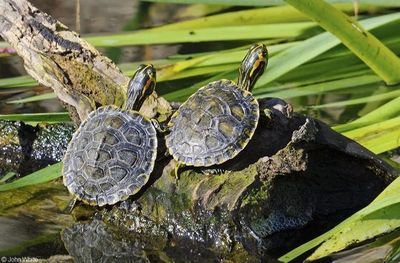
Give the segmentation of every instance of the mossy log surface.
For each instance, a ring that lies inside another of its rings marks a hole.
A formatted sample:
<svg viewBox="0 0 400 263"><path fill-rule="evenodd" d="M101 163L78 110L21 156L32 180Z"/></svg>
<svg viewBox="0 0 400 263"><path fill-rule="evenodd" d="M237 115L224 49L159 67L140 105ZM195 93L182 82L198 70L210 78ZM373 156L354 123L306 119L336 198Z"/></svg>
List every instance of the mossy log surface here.
<svg viewBox="0 0 400 263"><path fill-rule="evenodd" d="M278 110L267 99L259 101L261 105L270 105L271 117L262 116L255 134L247 147L237 157L216 168L226 171L218 174L205 175L202 170L189 167L180 170L178 181L171 175L177 163L169 157L164 156L165 150L163 138L159 140L159 157L149 182L140 192L120 205L99 210L93 225L86 224L64 231L63 239L71 255L94 254L93 250L85 250L67 243L76 242L83 235L90 235L91 231L111 231L113 237L146 250L145 257L163 260L191 260L202 257L232 259L234 254L244 261L256 261L271 254L278 254L321 232L367 204L397 176L395 171L363 147L335 132L322 122L299 114L287 115ZM124 77L112 62L59 22L38 10L25 1L4 0L0 2L0 35L10 43L24 60L27 71L41 83L54 89L60 99L72 105L82 119L93 106L111 104L122 105L128 78ZM170 117L171 107L167 102L154 94L141 109L149 116L165 115ZM56 192L60 195L54 203L54 213L60 213L62 205L66 205L66 192L55 191L61 187L59 182L54 184L46 184L46 193ZM24 211L23 197L16 206L9 206L6 202L0 210L4 216ZM96 257L114 247L116 253L122 255L125 245L115 246L99 242ZM76 218L89 219L84 206L80 204L72 213ZM28 204L44 191L31 188L33 195L27 197ZM41 218L40 209L28 209L29 215ZM13 193L2 193L4 197ZM155 255L148 251L159 251Z"/></svg>

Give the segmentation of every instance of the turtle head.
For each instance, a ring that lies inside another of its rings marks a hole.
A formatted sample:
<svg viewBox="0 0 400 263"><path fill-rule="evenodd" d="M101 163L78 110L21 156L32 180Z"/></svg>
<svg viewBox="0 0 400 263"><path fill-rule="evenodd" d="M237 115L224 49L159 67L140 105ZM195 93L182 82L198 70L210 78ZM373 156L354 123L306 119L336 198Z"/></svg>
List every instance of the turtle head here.
<svg viewBox="0 0 400 263"><path fill-rule="evenodd" d="M238 86L243 89L250 91L252 90L258 78L263 74L264 70L267 65L268 61L268 52L266 46L263 44L253 44L244 58L239 69Z"/></svg>
<svg viewBox="0 0 400 263"><path fill-rule="evenodd" d="M154 91L156 83L156 73L155 69L152 64L146 65L140 65L131 79L128 86L128 93L127 100L125 105L125 109L132 110L139 110L146 98Z"/></svg>

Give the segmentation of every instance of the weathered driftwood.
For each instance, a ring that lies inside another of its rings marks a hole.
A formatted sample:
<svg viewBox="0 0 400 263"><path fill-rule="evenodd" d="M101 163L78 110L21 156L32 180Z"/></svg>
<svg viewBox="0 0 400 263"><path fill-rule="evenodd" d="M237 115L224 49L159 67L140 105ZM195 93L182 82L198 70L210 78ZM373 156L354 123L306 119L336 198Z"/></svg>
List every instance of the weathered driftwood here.
<svg viewBox="0 0 400 263"><path fill-rule="evenodd" d="M45 86L53 88L59 99L66 103L76 123L86 118L87 114L98 106L113 104L120 106L124 103L126 96L126 89L129 78L123 75L113 62L98 51L77 34L55 19L31 5L27 0L2 0L0 4L0 36L8 42L23 59L27 72L40 83ZM170 110L169 105L164 99L160 98L154 93L143 106L141 112L150 117L154 117L157 113L164 113ZM79 118L75 115L77 111Z"/></svg>
<svg viewBox="0 0 400 263"><path fill-rule="evenodd" d="M167 258L182 255L183 259L206 254L212 258L231 258L232 253L238 253L247 258L267 257L268 253L277 254L310 237L309 231L317 234L369 202L393 180L396 175L392 169L363 147L333 131L322 122L300 115L289 116L269 105L272 111L271 120L263 115L252 141L238 156L219 167L227 171L216 175L204 175L200 169L184 168L177 183L171 174L176 164L170 157L164 157L165 147L161 136L159 142L159 159L146 187L128 201L116 206L103 209L98 217L118 236L134 243L142 242L144 249L162 251ZM127 80L110 61L58 22L34 8L25 1L6 0L0 3L0 31L3 37L12 44L24 59L28 72L42 83L53 87L62 100L70 103L83 117L91 107L82 107L88 98L98 105L113 103L122 105ZM171 109L162 98L150 101L158 113L169 115ZM156 113L152 105L146 104L144 108ZM261 104L271 104L269 100L261 100ZM90 231L91 227L81 227L82 231Z"/></svg>

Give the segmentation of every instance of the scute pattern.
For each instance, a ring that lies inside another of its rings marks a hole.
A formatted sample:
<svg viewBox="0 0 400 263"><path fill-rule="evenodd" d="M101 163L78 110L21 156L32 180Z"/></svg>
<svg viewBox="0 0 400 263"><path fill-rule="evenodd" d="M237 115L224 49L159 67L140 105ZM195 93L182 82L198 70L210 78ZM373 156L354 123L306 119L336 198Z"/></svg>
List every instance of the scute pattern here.
<svg viewBox="0 0 400 263"><path fill-rule="evenodd" d="M184 103L173 115L169 123L171 133L166 136L166 143L170 153L177 160L188 165L199 166L209 166L222 163L236 156L247 144L251 138L257 126L259 115L259 108L258 103L251 93L238 87L233 81L227 80L220 80L209 84L201 88Z"/></svg>
<svg viewBox="0 0 400 263"><path fill-rule="evenodd" d="M151 122L135 111L126 111L113 106L105 106L91 113L74 134L64 158L64 183L70 192L86 203L102 206L107 204L111 205L122 200L139 191L148 180L153 169L156 156L157 140L156 131Z"/></svg>

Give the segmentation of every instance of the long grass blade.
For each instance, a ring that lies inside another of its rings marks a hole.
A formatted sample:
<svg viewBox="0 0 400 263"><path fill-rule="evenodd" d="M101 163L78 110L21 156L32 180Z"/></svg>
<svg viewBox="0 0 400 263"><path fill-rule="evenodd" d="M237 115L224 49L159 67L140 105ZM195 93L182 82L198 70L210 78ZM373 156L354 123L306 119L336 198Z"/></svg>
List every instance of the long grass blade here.
<svg viewBox="0 0 400 263"><path fill-rule="evenodd" d="M287 6L280 6L254 9L230 12L184 21L165 25L154 28L153 31L175 30L184 29L193 29L214 27L242 25L246 24L246 25L269 24L278 23L301 22L310 20L307 16L290 6L286 5ZM352 14L354 11L354 7L352 3L341 3L334 6L344 12ZM359 13L371 11L376 12L378 11L376 7L372 7L369 5L360 4L359 9Z"/></svg>
<svg viewBox="0 0 400 263"><path fill-rule="evenodd" d="M57 98L56 94L52 93L45 93L43 94L37 95L29 97L22 99L15 100L9 101L7 101L7 103L12 104L16 104L32 102L47 100L51 99L55 99Z"/></svg>
<svg viewBox="0 0 400 263"><path fill-rule="evenodd" d="M35 122L66 122L70 121L70 118L68 112L54 112L52 113L33 113L11 114L0 114L0 119L14 121Z"/></svg>
<svg viewBox="0 0 400 263"><path fill-rule="evenodd" d="M388 84L394 84L400 82L400 60L395 54L373 35L363 28L361 24L351 18L331 5L321 0L284 0L288 3L292 5L315 20L324 28L333 34L338 38ZM320 11L324 9L324 13Z"/></svg>
<svg viewBox="0 0 400 263"><path fill-rule="evenodd" d="M378 108L359 118L349 123L335 126L332 128L338 132L343 132L358 128L372 124L378 122L399 116L400 114L400 97L397 97Z"/></svg>
<svg viewBox="0 0 400 263"><path fill-rule="evenodd" d="M4 78L0 79L0 89L3 88L7 88L26 87L31 87L38 83L31 77L27 75L23 75L25 76L12 77L10 78Z"/></svg>
<svg viewBox="0 0 400 263"><path fill-rule="evenodd" d="M0 180L0 184L2 184L6 183L6 181L14 177L15 175L16 177L16 173L12 172L9 172L3 176Z"/></svg>
<svg viewBox="0 0 400 263"><path fill-rule="evenodd" d="M11 190L31 185L34 185L47 182L57 178L61 176L62 163L60 162L42 169L35 172L20 179L14 181L10 183L0 185L0 192L5 191Z"/></svg>
<svg viewBox="0 0 400 263"><path fill-rule="evenodd" d="M312 22L303 22L299 23L287 23L268 25L234 26L230 26L210 28L203 28L191 30L186 29L182 30L160 31L153 31L149 30L137 31L129 33L125 33L101 36L86 37L86 40L94 46L103 47L116 47L121 46L159 44L182 43L193 42L214 41L247 40L273 38L280 38L295 37L302 34L307 30L312 29L316 24Z"/></svg>
<svg viewBox="0 0 400 263"><path fill-rule="evenodd" d="M356 129L344 133L342 134L356 141L373 152L377 154L391 150L400 147L400 117L395 118L384 121L375 123L371 125Z"/></svg>
<svg viewBox="0 0 400 263"><path fill-rule="evenodd" d="M264 96L273 97L277 97L285 99L289 98L327 93L327 92L351 87L355 87L375 83L379 83L381 80L375 75L364 75L345 79L333 80L333 81L314 84L294 89L289 89L273 92L260 92L259 90L255 90L254 93L257 97L266 97Z"/></svg>
<svg viewBox="0 0 400 263"><path fill-rule="evenodd" d="M255 88L262 86L277 79L278 78L288 72L334 47L340 44L340 41L335 36L328 32L325 32L304 41L293 47L286 50L271 58L267 72L261 76L257 83ZM381 26L400 19L400 13L395 13L393 14L386 15L365 19L359 23L368 30Z"/></svg>
<svg viewBox="0 0 400 263"><path fill-rule="evenodd" d="M284 0L245 0L247 1L239 0L143 0L141 1L154 2L168 3L189 4L199 4L199 3L212 5L219 4L223 5L244 6L268 6L281 5L285 4ZM372 0L363 0L362 3L367 4L382 6L399 7L400 5L399 1L395 0L378 0L380 1ZM335 3L348 3L348 0L329 0L326 2Z"/></svg>
<svg viewBox="0 0 400 263"><path fill-rule="evenodd" d="M378 101L395 98L400 96L400 89L380 94L378 94L364 97L355 99L341 101L312 106L308 106L311 108L316 109L332 107L342 107L352 105L360 104L369 102Z"/></svg>

